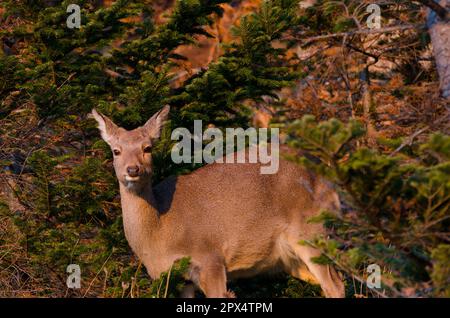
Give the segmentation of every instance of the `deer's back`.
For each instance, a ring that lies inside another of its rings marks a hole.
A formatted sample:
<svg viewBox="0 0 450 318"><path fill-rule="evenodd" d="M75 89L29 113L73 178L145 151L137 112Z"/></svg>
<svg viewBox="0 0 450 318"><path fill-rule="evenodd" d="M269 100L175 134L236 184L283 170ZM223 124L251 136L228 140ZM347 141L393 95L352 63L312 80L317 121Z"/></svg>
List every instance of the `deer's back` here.
<svg viewBox="0 0 450 318"><path fill-rule="evenodd" d="M275 263L278 256L275 252L279 237L286 235L298 236L298 239L310 237L322 230L321 226L308 224L307 220L320 211L320 207L327 201L333 202L336 198L333 190L322 179L293 163L281 159L278 173L271 175L260 174L260 164L211 164L199 169L191 174L165 180L154 189L156 197L160 205L163 228L161 230L168 244L167 249L190 255L200 255L206 251L217 251L219 257L223 257L231 271L235 263L237 272L248 267L254 269L256 260L264 260L260 267L270 267L272 258Z"/></svg>

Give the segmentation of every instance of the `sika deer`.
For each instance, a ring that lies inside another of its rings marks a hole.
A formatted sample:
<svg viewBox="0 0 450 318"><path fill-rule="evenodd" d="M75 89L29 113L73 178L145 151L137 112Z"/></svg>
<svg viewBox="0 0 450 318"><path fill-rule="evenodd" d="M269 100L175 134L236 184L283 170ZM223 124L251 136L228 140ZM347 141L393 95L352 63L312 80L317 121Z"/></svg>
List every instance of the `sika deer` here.
<svg viewBox="0 0 450 318"><path fill-rule="evenodd" d="M310 217L318 214L321 209L339 210L339 202L336 192L321 178L293 163L281 159L278 173L270 175L260 174L260 165L248 163L226 164L213 163L205 166L188 175L168 178L155 187L151 185L152 167L152 144L160 135L161 129L170 112L167 105L141 127L128 131L115 125L110 119L94 110L92 114L97 121L102 137L110 146L114 154L114 168L119 181L125 234L131 248L143 263L152 278L156 278L171 267L174 261L187 256L191 258L191 267L187 277L209 297L226 297L234 295L227 291L227 279L253 276L261 272L283 270L295 277L320 284L327 297L344 297L344 286L336 271L332 267L313 263L311 257L319 256L320 252L314 248L298 244L301 239L310 239L325 232L322 225L307 223ZM183 296L193 296L191 287Z"/></svg>

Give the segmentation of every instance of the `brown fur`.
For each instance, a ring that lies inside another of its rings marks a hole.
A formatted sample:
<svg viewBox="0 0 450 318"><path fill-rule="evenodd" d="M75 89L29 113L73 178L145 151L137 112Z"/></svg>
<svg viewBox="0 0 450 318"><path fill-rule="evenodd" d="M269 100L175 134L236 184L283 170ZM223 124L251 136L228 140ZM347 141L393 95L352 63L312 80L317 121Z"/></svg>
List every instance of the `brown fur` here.
<svg viewBox="0 0 450 318"><path fill-rule="evenodd" d="M281 159L278 173L271 175L260 174L260 164L210 164L188 175L169 178L153 188L151 184L151 154L142 151L157 137L170 109L166 107L151 118L144 126L131 131L127 131L114 125L109 119L93 110L93 114L98 122L103 137L113 149L121 153L114 158L114 166L119 180L125 235L132 249L145 265L152 279L168 270L175 260L188 256L192 259L188 278L209 297L229 297L234 295L226 287L227 279L252 276L266 271L283 270L298 278L319 283L327 297L344 297L344 286L334 268L313 263L310 258L321 255L319 251L311 247L298 244L300 240L307 240L326 232L321 225L308 223L309 218L319 213L321 209L339 210L338 196L326 181L293 163ZM139 166L140 176L131 182L127 181L127 166ZM183 296L193 296L192 287Z"/></svg>

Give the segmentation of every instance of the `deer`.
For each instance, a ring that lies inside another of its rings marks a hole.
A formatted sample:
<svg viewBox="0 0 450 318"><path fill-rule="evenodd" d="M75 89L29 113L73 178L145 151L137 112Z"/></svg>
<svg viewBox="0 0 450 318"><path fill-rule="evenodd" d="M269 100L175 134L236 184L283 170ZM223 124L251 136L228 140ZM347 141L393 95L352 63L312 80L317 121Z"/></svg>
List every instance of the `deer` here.
<svg viewBox="0 0 450 318"><path fill-rule="evenodd" d="M339 211L340 203L338 195L331 184L321 177L293 162L280 158L278 173L272 174L260 174L259 163L236 163L222 164L214 162L206 165L189 174L169 177L156 186L152 186L152 151L154 143L160 138L162 128L168 119L170 106L166 105L149 119L144 125L132 130L127 130L118 126L108 117L93 109L91 115L96 120L102 138L111 148L113 155L113 164L119 186L125 236L132 250L145 267L150 277L154 279L170 269L174 262L188 256L190 261L186 277L188 283L182 293L181 297L194 297L198 289L208 298L230 298L236 295L227 289L227 282L239 278L246 278L265 273L285 272L298 279L320 285L325 297L341 298L345 296L344 285L340 275L333 266L315 263L312 259L321 255L321 251L309 244L300 244L301 241L311 240L318 235L326 236L327 232L322 224L307 222L323 210Z"/></svg>

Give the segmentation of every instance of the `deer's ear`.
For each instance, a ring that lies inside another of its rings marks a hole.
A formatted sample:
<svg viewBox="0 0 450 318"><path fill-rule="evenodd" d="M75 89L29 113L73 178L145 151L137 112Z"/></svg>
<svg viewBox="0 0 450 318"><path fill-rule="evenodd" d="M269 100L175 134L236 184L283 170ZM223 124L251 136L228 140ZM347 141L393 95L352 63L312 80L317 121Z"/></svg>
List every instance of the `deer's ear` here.
<svg viewBox="0 0 450 318"><path fill-rule="evenodd" d="M156 113L145 123L144 128L151 139L156 139L160 137L161 131L165 123L168 118L169 110L170 112L170 107L169 105L165 105L161 110Z"/></svg>
<svg viewBox="0 0 450 318"><path fill-rule="evenodd" d="M110 146L113 139L114 139L118 129L118 126L113 123L108 117L98 112L94 109L92 111L92 115L94 118L98 123L98 128L100 131L102 137Z"/></svg>

